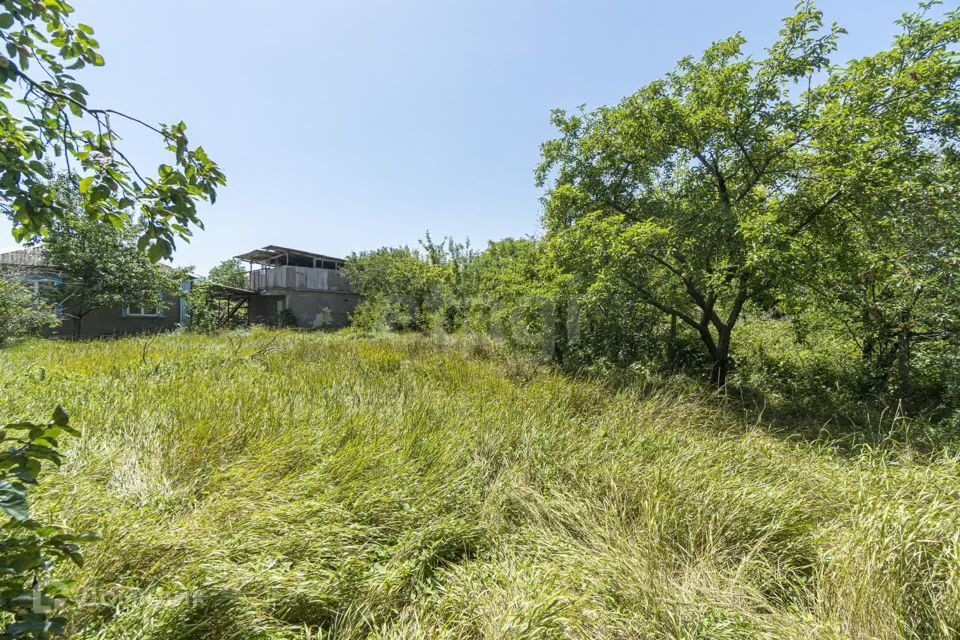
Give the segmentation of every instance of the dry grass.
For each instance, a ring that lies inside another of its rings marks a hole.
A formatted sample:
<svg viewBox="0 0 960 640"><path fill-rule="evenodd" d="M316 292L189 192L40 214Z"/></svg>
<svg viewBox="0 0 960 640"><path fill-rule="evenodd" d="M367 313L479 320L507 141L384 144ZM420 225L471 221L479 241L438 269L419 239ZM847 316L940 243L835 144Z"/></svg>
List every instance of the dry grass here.
<svg viewBox="0 0 960 640"><path fill-rule="evenodd" d="M887 450L842 457L825 444L786 440L719 407L705 394L677 389L645 394L610 389L489 357L485 344L408 338L372 340L347 336L256 332L231 338L171 335L146 343L137 339L85 343L33 342L0 352L0 416L43 417L61 400L85 434L43 491L42 508L72 528L99 531L106 540L88 551L88 565L78 574L78 638L213 638L948 638L960 635L960 481L957 460L946 454L921 460Z"/></svg>

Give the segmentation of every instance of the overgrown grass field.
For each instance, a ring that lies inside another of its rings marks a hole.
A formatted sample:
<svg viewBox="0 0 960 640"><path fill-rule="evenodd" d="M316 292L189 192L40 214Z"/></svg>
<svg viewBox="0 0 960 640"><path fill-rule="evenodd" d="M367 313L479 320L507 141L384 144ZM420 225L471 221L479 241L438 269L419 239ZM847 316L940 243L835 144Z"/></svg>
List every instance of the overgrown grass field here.
<svg viewBox="0 0 960 640"><path fill-rule="evenodd" d="M960 466L950 453L920 456L902 447L851 453L823 442L789 438L697 389L613 389L502 359L484 342L256 331L227 337L180 335L81 343L33 341L0 352L1 416L44 419L60 401L84 436L67 444L67 463L47 477L37 509L74 530L99 532L105 540L86 549L87 563L75 576L74 632L83 639L454 638L949 638L960 633Z"/></svg>

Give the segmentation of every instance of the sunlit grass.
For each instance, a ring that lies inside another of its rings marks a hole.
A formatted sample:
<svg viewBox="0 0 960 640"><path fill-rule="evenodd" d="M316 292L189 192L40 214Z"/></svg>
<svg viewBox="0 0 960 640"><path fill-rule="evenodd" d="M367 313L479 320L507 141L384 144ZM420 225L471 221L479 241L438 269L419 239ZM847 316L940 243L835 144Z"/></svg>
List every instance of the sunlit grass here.
<svg viewBox="0 0 960 640"><path fill-rule="evenodd" d="M772 435L763 425L721 408L706 392L679 388L647 394L609 389L494 357L489 343L415 338L363 339L347 335L256 332L227 338L180 335L85 343L31 342L0 352L1 416L44 418L57 401L66 405L84 437L70 444L67 463L45 486L41 509L73 529L99 531L105 541L87 550L88 564L78 573L76 627L80 638L949 638L960 633L960 469L948 455L922 461L878 451L852 458L826 446Z"/></svg>

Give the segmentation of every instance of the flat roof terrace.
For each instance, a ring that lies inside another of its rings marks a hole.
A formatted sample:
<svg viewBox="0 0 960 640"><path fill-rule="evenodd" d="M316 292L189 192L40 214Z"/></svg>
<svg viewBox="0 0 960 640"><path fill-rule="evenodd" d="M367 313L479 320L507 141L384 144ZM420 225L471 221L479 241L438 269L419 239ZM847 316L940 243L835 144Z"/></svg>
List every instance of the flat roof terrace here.
<svg viewBox="0 0 960 640"><path fill-rule="evenodd" d="M307 251L272 245L268 245L233 257L237 259L254 264L259 264L269 266L293 266L339 270L344 265L345 259Z"/></svg>

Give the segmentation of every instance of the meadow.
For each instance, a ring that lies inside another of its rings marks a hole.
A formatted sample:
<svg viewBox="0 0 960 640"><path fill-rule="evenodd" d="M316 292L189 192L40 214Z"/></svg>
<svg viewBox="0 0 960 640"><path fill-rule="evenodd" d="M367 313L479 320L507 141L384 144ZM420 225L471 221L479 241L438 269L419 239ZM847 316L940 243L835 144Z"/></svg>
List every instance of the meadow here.
<svg viewBox="0 0 960 640"><path fill-rule="evenodd" d="M66 442L66 463L47 476L36 509L74 531L96 531L104 540L86 548L86 566L63 574L75 579L74 637L92 639L469 638L951 638L960 632L960 468L951 450L919 452L896 443L851 449L822 438L799 437L693 383L610 386L507 358L488 339L302 333L260 330L213 337L187 334L76 343L33 340L0 351L0 416L45 419L57 402L64 404L83 437Z"/></svg>

